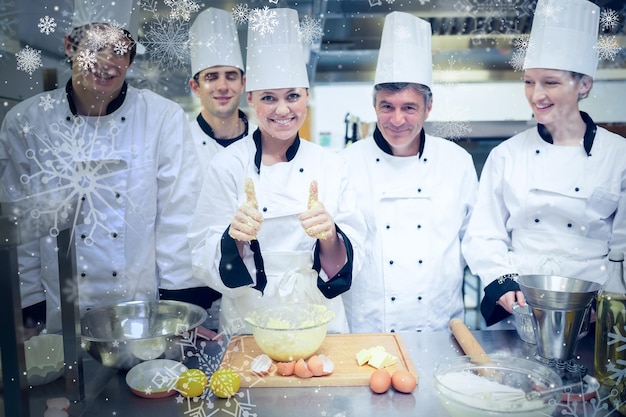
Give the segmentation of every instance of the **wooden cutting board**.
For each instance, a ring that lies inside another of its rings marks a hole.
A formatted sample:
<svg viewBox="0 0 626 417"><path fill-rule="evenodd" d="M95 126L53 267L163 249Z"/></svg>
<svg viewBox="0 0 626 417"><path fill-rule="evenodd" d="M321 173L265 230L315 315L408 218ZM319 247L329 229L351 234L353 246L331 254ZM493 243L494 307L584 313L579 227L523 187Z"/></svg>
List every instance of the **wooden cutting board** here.
<svg viewBox="0 0 626 417"><path fill-rule="evenodd" d="M325 355L332 359L335 366L334 371L331 375L302 379L295 376L287 377L273 373L263 376L256 375L250 369L250 363L257 356L263 353L255 342L252 336L236 336L231 339L222 362L222 366L233 369L241 376L241 387L296 387L319 386L368 386L370 374L376 369L368 365L358 366L355 357L356 353L362 349L369 348L379 345L383 346L387 352L398 357L398 364L385 368L392 372L398 369L406 369L417 377L418 375L407 350L399 334L387 333L383 334L328 334L321 346L316 353Z"/></svg>

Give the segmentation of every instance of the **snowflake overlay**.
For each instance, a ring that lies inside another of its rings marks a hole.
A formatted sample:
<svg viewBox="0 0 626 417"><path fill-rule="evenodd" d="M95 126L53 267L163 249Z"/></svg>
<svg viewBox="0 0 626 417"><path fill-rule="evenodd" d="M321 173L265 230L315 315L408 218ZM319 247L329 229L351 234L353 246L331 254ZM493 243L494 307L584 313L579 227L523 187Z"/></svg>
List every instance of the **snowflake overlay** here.
<svg viewBox="0 0 626 417"><path fill-rule="evenodd" d="M62 120L50 126L53 136L37 134L35 130L26 125L23 128L24 134L33 136L39 144L37 151L32 149L27 150L26 155L39 169L30 175L23 175L20 179L25 186L31 188L30 196L34 197L38 204L30 213L31 217L36 219L43 218L49 219L48 223L52 225L49 230L50 236L56 237L66 223L71 222L73 229L81 221L90 228L85 233L84 244L93 245L93 233L99 228L109 231L106 225L106 216L99 212L98 206L107 205L107 197L117 193L135 210L141 211L128 197L128 190L115 179L126 169L120 167L118 161L124 160L129 151L117 150L116 140L119 129L112 120L107 129L102 129L98 122L97 128L89 137L85 138L85 121L80 117L75 117L72 121L66 122Z"/></svg>
<svg viewBox="0 0 626 417"><path fill-rule="evenodd" d="M608 35L601 35L598 39L597 45L595 47L598 52L599 59L604 60L608 60L613 61L617 56L621 48L617 39L616 36Z"/></svg>
<svg viewBox="0 0 626 417"><path fill-rule="evenodd" d="M232 12L233 20L238 24L244 24L248 22L250 13L251 12L247 4L238 4L233 7Z"/></svg>
<svg viewBox="0 0 626 417"><path fill-rule="evenodd" d="M150 61L161 70L182 69L187 69L190 51L190 44L194 41L189 36L189 24L186 20L162 18L158 13L156 0L146 2L144 9L153 13L153 18L146 28L144 37L141 42L146 48L150 57Z"/></svg>
<svg viewBox="0 0 626 417"><path fill-rule="evenodd" d="M41 51L34 49L27 45L27 46L20 51L16 54L17 62L17 69L26 72L31 76L37 69L43 66L41 59Z"/></svg>
<svg viewBox="0 0 626 417"><path fill-rule="evenodd" d="M49 93L48 95L42 96L40 97L40 101L39 106L43 108L44 111L52 110L54 107L54 101Z"/></svg>
<svg viewBox="0 0 626 417"><path fill-rule="evenodd" d="M13 37L16 33L13 26L18 24L18 19L14 17L17 13L15 10L15 2L4 3L0 2L0 42L2 42L6 39Z"/></svg>
<svg viewBox="0 0 626 417"><path fill-rule="evenodd" d="M445 115L448 116L448 121L442 122L433 122L433 134L451 140L457 140L465 136L472 131L468 118L469 108L460 106L448 95L441 106L446 109ZM454 67L456 61L452 56L448 61L449 65L448 70L443 71L445 77L445 72L451 72ZM443 84L449 87L454 87L456 83L447 81ZM455 79L451 76L444 78L448 79Z"/></svg>
<svg viewBox="0 0 626 417"><path fill-rule="evenodd" d="M272 10L267 6L262 9L254 9L251 13L249 17L249 26L253 31L257 32L262 36L268 33L273 33L276 26L278 26L277 14L276 11Z"/></svg>
<svg viewBox="0 0 626 417"><path fill-rule="evenodd" d="M301 41L312 44L316 43L323 35L323 30L321 26L321 20L307 17L309 16L305 16L300 23L298 34Z"/></svg>
<svg viewBox="0 0 626 417"><path fill-rule="evenodd" d="M197 3L192 0L164 0L164 3L171 8L170 17L172 19L181 19L185 21L190 21L191 14L199 11L200 7Z"/></svg>
<svg viewBox="0 0 626 417"><path fill-rule="evenodd" d="M39 27L41 33L46 34L44 35L49 35L55 32L57 25L54 18L48 17L50 16L46 16L44 17L39 19L38 27Z"/></svg>
<svg viewBox="0 0 626 417"><path fill-rule="evenodd" d="M601 11L600 16L600 25L603 30L613 30L617 28L619 24L620 20L619 14L615 11L611 9L606 9Z"/></svg>

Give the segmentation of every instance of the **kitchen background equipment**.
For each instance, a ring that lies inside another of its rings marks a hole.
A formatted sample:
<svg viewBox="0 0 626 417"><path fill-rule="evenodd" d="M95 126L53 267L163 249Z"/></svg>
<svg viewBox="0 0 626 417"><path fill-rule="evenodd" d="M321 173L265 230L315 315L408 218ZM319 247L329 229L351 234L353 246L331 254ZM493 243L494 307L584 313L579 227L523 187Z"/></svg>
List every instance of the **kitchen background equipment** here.
<svg viewBox="0 0 626 417"><path fill-rule="evenodd" d="M418 378L418 374L400 334L386 333L382 334L328 334L317 352L330 358L334 364L334 372L327 376L304 379L293 376L288 377L270 373L264 376L259 376L252 373L250 369L250 362L257 356L263 353L251 336L236 336L231 339L224 356L221 366L231 368L240 374L242 387L294 387L327 386L369 386L369 380L371 373L376 369L368 365L359 366L356 361L356 353L361 350L377 346L383 346L386 352L397 357L398 361L395 365L385 368L391 372L400 369L405 369Z"/></svg>
<svg viewBox="0 0 626 417"><path fill-rule="evenodd" d="M183 333L192 331L206 320L208 315L204 309L196 305L182 302L160 300L162 301L133 301L92 309L86 312L81 322L83 344L88 353L105 366L128 370L142 361L163 358L182 360L181 349L176 342Z"/></svg>
<svg viewBox="0 0 626 417"><path fill-rule="evenodd" d="M545 360L552 359L568 360L573 358L585 317L589 312L589 308L598 291L601 287L599 283L573 278L550 275L520 275L517 281L526 299L527 304L531 306L533 325L535 329L537 348L537 355Z"/></svg>

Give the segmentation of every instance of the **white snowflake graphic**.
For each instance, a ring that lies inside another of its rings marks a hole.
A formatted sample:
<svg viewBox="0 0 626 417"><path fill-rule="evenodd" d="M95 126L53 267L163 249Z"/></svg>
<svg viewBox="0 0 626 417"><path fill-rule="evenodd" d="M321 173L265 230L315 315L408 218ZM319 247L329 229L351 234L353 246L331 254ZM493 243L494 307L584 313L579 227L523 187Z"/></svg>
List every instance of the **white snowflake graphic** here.
<svg viewBox="0 0 626 417"><path fill-rule="evenodd" d="M0 2L0 41L14 37L16 34L14 28L18 23L18 19L14 16L17 16L17 12L15 9L15 2L6 3Z"/></svg>
<svg viewBox="0 0 626 417"><path fill-rule="evenodd" d="M108 46L123 42L123 39L127 39L124 35L123 26L116 22L111 22L110 24L94 27L88 30L85 34L85 47L91 50L97 51Z"/></svg>
<svg viewBox="0 0 626 417"><path fill-rule="evenodd" d="M302 42L313 44L320 40L323 35L323 30L321 26L321 20L316 19L304 16L300 24L298 33L300 38Z"/></svg>
<svg viewBox="0 0 626 417"><path fill-rule="evenodd" d="M144 37L141 42L146 48L152 64L160 70L187 69L190 51L190 44L195 41L189 37L189 26L188 22L175 19L170 19L164 18L158 14L157 1L150 1L145 4L144 9L153 13L153 17L144 29L145 33Z"/></svg>
<svg viewBox="0 0 626 417"><path fill-rule="evenodd" d="M42 107L45 112L54 108L54 101L49 93L48 95L42 96L40 97L40 101L39 106Z"/></svg>
<svg viewBox="0 0 626 417"><path fill-rule="evenodd" d="M397 27L396 27L394 31L394 38L395 38L400 41L406 41L410 39L411 37L411 33L410 28L409 28L405 26L401 25Z"/></svg>
<svg viewBox="0 0 626 417"><path fill-rule="evenodd" d="M278 24L277 15L276 11L271 9L267 5L262 9L254 9L251 13L249 17L249 26L253 31L257 32L262 36L268 33L273 33L275 29Z"/></svg>
<svg viewBox="0 0 626 417"><path fill-rule="evenodd" d="M27 45L26 47L21 50L16 54L17 64L17 69L26 72L31 75L39 68L43 66L41 59L41 50L34 49Z"/></svg>
<svg viewBox="0 0 626 417"><path fill-rule="evenodd" d="M518 50L514 50L509 61L508 62L512 67L515 71L523 71L524 63L525 62L526 50L524 49L516 49Z"/></svg>
<svg viewBox="0 0 626 417"><path fill-rule="evenodd" d="M533 16L536 0L457 0L453 5L456 11L474 16L479 15L491 18L497 17L502 20L515 19L516 17ZM422 5L429 1L420 0Z"/></svg>
<svg viewBox="0 0 626 417"><path fill-rule="evenodd" d="M46 16L44 17L39 19L38 27L39 27L41 33L43 33L47 35L49 35L55 32L57 25L54 18L48 17L50 16Z"/></svg>
<svg viewBox="0 0 626 417"><path fill-rule="evenodd" d="M128 43L121 41L117 41L114 45L113 49L115 53L119 55L123 55L127 53L129 49L129 47Z"/></svg>
<svg viewBox="0 0 626 417"><path fill-rule="evenodd" d="M434 135L442 137L451 140L457 140L465 136L472 131L469 121L469 108L457 105L449 96L444 99L442 107L446 109L444 114L446 122L434 122L432 126ZM456 59L452 57L448 59L448 67L441 71L443 80L445 79L444 85L452 88L459 83L449 80L454 80L454 69L456 66Z"/></svg>
<svg viewBox="0 0 626 417"><path fill-rule="evenodd" d="M620 22L620 18L619 14L615 11L611 9L603 9L600 14L600 25L603 30L612 30L616 29Z"/></svg>
<svg viewBox="0 0 626 417"><path fill-rule="evenodd" d="M188 22L191 18L191 14L199 11L200 7L195 1L191 0L165 0L164 3L171 8L170 17L172 19L181 19Z"/></svg>
<svg viewBox="0 0 626 417"><path fill-rule="evenodd" d="M97 58L95 52L88 49L80 50L76 58L80 68L84 70L92 70L97 62Z"/></svg>
<svg viewBox="0 0 626 417"><path fill-rule="evenodd" d="M562 11L562 7L553 0L549 0L545 2L538 3L537 8L535 12L535 18L542 18L546 23L550 22L555 23L559 23L559 16Z"/></svg>
<svg viewBox="0 0 626 417"><path fill-rule="evenodd" d="M598 41L595 48L598 52L599 59L609 61L613 61L616 57L621 49L619 42L615 36L611 35L601 35L598 39Z"/></svg>
<svg viewBox="0 0 626 417"><path fill-rule="evenodd" d="M380 0L368 0L370 7L380 6L382 5L382 1Z"/></svg>
<svg viewBox="0 0 626 417"><path fill-rule="evenodd" d="M232 8L232 12L233 20L238 24L243 24L248 22L250 13L250 10L247 4L237 4Z"/></svg>
<svg viewBox="0 0 626 417"><path fill-rule="evenodd" d="M28 149L25 155L37 169L29 175L23 175L19 180L30 190L29 194L36 203L36 207L31 209L30 217L50 219L45 224L50 224L49 235L55 237L68 222L74 228L82 221L89 230L85 230L85 244L93 244L92 236L98 228L111 232L106 225L107 219L102 210L110 209L109 196L115 195L118 200L124 199L133 210L142 211L128 197L129 191L119 175L128 169L123 162L133 150L118 150L116 144L119 127L111 121L105 129L98 122L88 137L85 133L87 127L84 118L75 117L70 121L62 120L49 126L51 134L40 135L26 123L21 127L25 135L31 135L38 143L37 149Z"/></svg>

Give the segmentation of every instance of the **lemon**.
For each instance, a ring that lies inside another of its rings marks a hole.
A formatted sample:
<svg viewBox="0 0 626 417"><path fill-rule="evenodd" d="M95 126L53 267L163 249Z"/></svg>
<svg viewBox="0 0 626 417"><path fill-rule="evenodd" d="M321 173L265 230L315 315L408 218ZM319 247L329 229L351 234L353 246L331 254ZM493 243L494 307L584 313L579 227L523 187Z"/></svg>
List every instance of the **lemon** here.
<svg viewBox="0 0 626 417"><path fill-rule="evenodd" d="M181 373L177 380L176 387L184 397L192 398L200 396L204 391L207 385L207 378L204 372L198 369L188 369Z"/></svg>
<svg viewBox="0 0 626 417"><path fill-rule="evenodd" d="M240 388L240 377L237 373L230 369L222 368L214 372L210 379L209 386L212 392L219 398L229 398L235 394Z"/></svg>

